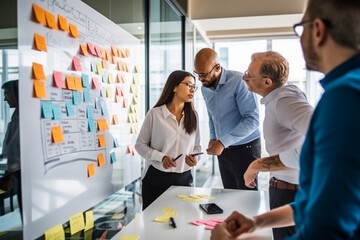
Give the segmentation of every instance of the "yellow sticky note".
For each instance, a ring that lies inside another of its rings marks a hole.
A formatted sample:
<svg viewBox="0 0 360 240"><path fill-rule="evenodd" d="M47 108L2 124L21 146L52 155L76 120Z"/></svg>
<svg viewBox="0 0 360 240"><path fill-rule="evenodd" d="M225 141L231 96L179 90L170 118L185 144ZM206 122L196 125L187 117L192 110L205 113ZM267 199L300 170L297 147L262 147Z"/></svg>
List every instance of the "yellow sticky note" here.
<svg viewBox="0 0 360 240"><path fill-rule="evenodd" d="M47 24L48 27L52 29L58 29L56 20L55 16L51 13L47 11L45 11L46 20Z"/></svg>
<svg viewBox="0 0 360 240"><path fill-rule="evenodd" d="M99 147L105 147L106 145L105 137L104 134L100 134L98 135Z"/></svg>
<svg viewBox="0 0 360 240"><path fill-rule="evenodd" d="M99 166L105 166L105 162L104 155L103 153L99 153L97 156L98 167Z"/></svg>
<svg viewBox="0 0 360 240"><path fill-rule="evenodd" d="M44 75L43 65L38 63L33 62L32 68L33 72L34 78L38 80L46 80L45 73Z"/></svg>
<svg viewBox="0 0 360 240"><path fill-rule="evenodd" d="M45 11L43 8L38 5L34 3L32 4L35 18L39 23L45 24L44 25L46 24Z"/></svg>
<svg viewBox="0 0 360 240"><path fill-rule="evenodd" d="M121 237L120 240L139 240L140 238L140 236L136 235L125 235Z"/></svg>
<svg viewBox="0 0 360 240"><path fill-rule="evenodd" d="M84 231L86 231L94 227L94 218L93 211L89 211L85 212L85 227Z"/></svg>
<svg viewBox="0 0 360 240"><path fill-rule="evenodd" d="M66 32L69 32L69 26L68 26L66 17L62 16L63 15L58 14L58 21L60 29Z"/></svg>
<svg viewBox="0 0 360 240"><path fill-rule="evenodd" d="M118 220L122 219L124 216L124 214L114 214L111 218L111 219Z"/></svg>
<svg viewBox="0 0 360 240"><path fill-rule="evenodd" d="M138 93L138 88L136 84L131 84L131 93Z"/></svg>
<svg viewBox="0 0 360 240"><path fill-rule="evenodd" d="M92 164L88 164L87 169L88 177L91 177L95 175L95 167L94 163L90 163ZM80 230L82 230L81 228ZM72 231L72 228L71 229Z"/></svg>
<svg viewBox="0 0 360 240"><path fill-rule="evenodd" d="M71 36L73 36L75 38L79 38L79 35L78 30L76 25L69 23L70 32Z"/></svg>
<svg viewBox="0 0 360 240"><path fill-rule="evenodd" d="M65 240L65 233L62 224L60 224L51 228L46 231L45 230L44 236L45 234L45 240Z"/></svg>
<svg viewBox="0 0 360 240"><path fill-rule="evenodd" d="M109 73L108 76L108 83L112 84L113 83L114 83L113 77L112 73Z"/></svg>
<svg viewBox="0 0 360 240"><path fill-rule="evenodd" d="M138 85L140 81L139 80L139 74L138 76L137 74L133 76L133 83L137 85Z"/></svg>
<svg viewBox="0 0 360 240"><path fill-rule="evenodd" d="M101 62L100 62L96 64L97 72L97 74L102 75L103 74L103 70Z"/></svg>
<svg viewBox="0 0 360 240"><path fill-rule="evenodd" d="M35 80L33 81L34 91L34 96L38 98L46 98L46 91L44 82L40 80Z"/></svg>
<svg viewBox="0 0 360 240"><path fill-rule="evenodd" d="M55 126L51 127L51 130L53 143L57 143L64 142L64 137L60 126Z"/></svg>
<svg viewBox="0 0 360 240"><path fill-rule="evenodd" d="M43 51L47 52L47 49L45 37L42 36L42 35L35 33L34 36L35 48L40 51Z"/></svg>
<svg viewBox="0 0 360 240"><path fill-rule="evenodd" d="M108 86L106 88L106 96L107 98L111 98L112 96L111 88L112 87Z"/></svg>
<svg viewBox="0 0 360 240"><path fill-rule="evenodd" d="M84 219L83 213L79 213L70 217L69 221L70 225L70 234L72 235L84 229L85 228ZM91 165L90 163L88 166L88 170L89 169L89 165ZM93 162L92 165L94 165Z"/></svg>

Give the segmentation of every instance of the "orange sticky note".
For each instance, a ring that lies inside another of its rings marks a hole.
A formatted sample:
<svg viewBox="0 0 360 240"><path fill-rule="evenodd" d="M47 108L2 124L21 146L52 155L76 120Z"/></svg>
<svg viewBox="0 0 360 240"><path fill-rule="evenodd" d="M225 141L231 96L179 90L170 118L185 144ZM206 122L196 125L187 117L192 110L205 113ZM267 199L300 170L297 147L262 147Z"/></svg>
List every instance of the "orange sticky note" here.
<svg viewBox="0 0 360 240"><path fill-rule="evenodd" d="M79 35L78 30L76 25L69 23L70 32L71 36L75 38L79 38Z"/></svg>
<svg viewBox="0 0 360 240"><path fill-rule="evenodd" d="M58 29L56 20L55 16L51 13L47 11L45 11L46 20L47 24L48 27L52 29Z"/></svg>
<svg viewBox="0 0 360 240"><path fill-rule="evenodd" d="M107 60L103 59L102 62L102 67L105 69L109 68L108 67Z"/></svg>
<svg viewBox="0 0 360 240"><path fill-rule="evenodd" d="M73 77L75 85L75 90L79 91L83 91L82 82L81 77Z"/></svg>
<svg viewBox="0 0 360 240"><path fill-rule="evenodd" d="M33 65L32 66L34 78L38 80L46 80L44 72L43 67L41 64L33 62Z"/></svg>
<svg viewBox="0 0 360 240"><path fill-rule="evenodd" d="M116 114L114 114L112 120L114 121L112 121L114 125L117 125L119 123L118 118Z"/></svg>
<svg viewBox="0 0 360 240"><path fill-rule="evenodd" d="M105 137L104 134L100 134L98 135L99 147L105 147L106 145Z"/></svg>
<svg viewBox="0 0 360 240"><path fill-rule="evenodd" d="M64 81L62 80L62 76L61 72L55 71L53 71L53 75L54 85L59 88L66 88Z"/></svg>
<svg viewBox="0 0 360 240"><path fill-rule="evenodd" d="M44 25L46 24L45 11L43 8L38 5L34 3L32 4L35 17L36 20L40 23L44 24Z"/></svg>
<svg viewBox="0 0 360 240"><path fill-rule="evenodd" d="M67 32L69 32L69 26L68 26L66 17L62 16L63 15L58 14L58 18L59 28L64 31Z"/></svg>
<svg viewBox="0 0 360 240"><path fill-rule="evenodd" d="M72 76L68 76L70 75L66 76L66 84L68 89L71 90L78 90L76 89L75 78Z"/></svg>
<svg viewBox="0 0 360 240"><path fill-rule="evenodd" d="M52 127L51 128L52 139L53 143L58 143L66 141L64 139L64 137L60 126L54 126Z"/></svg>
<svg viewBox="0 0 360 240"><path fill-rule="evenodd" d="M78 71L82 71L81 65L80 63L80 59L76 57L73 57L73 70Z"/></svg>
<svg viewBox="0 0 360 240"><path fill-rule="evenodd" d="M106 60L110 61L112 56L111 57L111 52L108 50L106 50Z"/></svg>
<svg viewBox="0 0 360 240"><path fill-rule="evenodd" d="M99 166L105 166L105 161L104 154L103 153L99 153L97 156L98 167Z"/></svg>
<svg viewBox="0 0 360 240"><path fill-rule="evenodd" d="M33 81L34 91L34 96L38 98L46 98L46 91L44 82L40 80L35 80Z"/></svg>
<svg viewBox="0 0 360 240"><path fill-rule="evenodd" d="M87 50L87 46L84 44L80 44L80 50L81 54L83 54L85 56L89 56L89 54Z"/></svg>
<svg viewBox="0 0 360 240"><path fill-rule="evenodd" d="M122 99L120 96L116 95L115 98L115 102L119 103L122 107L122 104L123 106Z"/></svg>
<svg viewBox="0 0 360 240"><path fill-rule="evenodd" d="M123 100L123 106L124 108L128 108L129 104L128 105L128 100L129 99L125 98Z"/></svg>
<svg viewBox="0 0 360 240"><path fill-rule="evenodd" d="M42 36L42 35L35 33L34 36L35 48L40 51L43 51L47 52L47 49L45 37Z"/></svg>
<svg viewBox="0 0 360 240"><path fill-rule="evenodd" d="M119 49L119 56L122 58L126 58L126 53L125 55L124 49Z"/></svg>
<svg viewBox="0 0 360 240"><path fill-rule="evenodd" d="M116 57L114 56L112 56L111 61L112 64L115 64L116 62Z"/></svg>
<svg viewBox="0 0 360 240"><path fill-rule="evenodd" d="M91 163L87 165L87 169L88 177L91 177L95 175L95 167L94 163Z"/></svg>
<svg viewBox="0 0 360 240"><path fill-rule="evenodd" d="M113 56L117 57L118 55L118 51L116 46L111 46L112 54Z"/></svg>
<svg viewBox="0 0 360 240"><path fill-rule="evenodd" d="M123 62L122 61L118 61L117 63L118 67L118 70L123 71L124 71L123 64Z"/></svg>
<svg viewBox="0 0 360 240"><path fill-rule="evenodd" d="M125 51L125 55L126 57L130 57L130 49L126 48Z"/></svg>

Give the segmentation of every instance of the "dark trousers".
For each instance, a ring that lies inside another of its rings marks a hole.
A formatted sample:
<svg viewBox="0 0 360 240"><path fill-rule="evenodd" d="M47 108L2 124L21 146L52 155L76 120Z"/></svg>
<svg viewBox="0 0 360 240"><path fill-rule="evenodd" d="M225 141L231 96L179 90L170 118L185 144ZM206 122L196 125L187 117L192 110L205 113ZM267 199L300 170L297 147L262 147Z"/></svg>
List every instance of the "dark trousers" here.
<svg viewBox="0 0 360 240"><path fill-rule="evenodd" d="M142 191L143 207L143 211L147 207L154 201L172 185L181 186L191 186L193 179L190 170L182 173L170 173L161 171L155 168L151 165L147 171L145 176L142 181Z"/></svg>
<svg viewBox="0 0 360 240"><path fill-rule="evenodd" d="M260 139L256 139L246 144L236 146L232 146L225 148L221 155L218 156L219 167L222 180L224 188L231 189L256 190L258 188L250 188L246 187L243 176L251 162L252 162L256 159L261 157L261 146Z"/></svg>
<svg viewBox="0 0 360 240"><path fill-rule="evenodd" d="M290 203L294 201L297 190L287 190L277 189L271 186L269 187L270 191L269 190L270 198L270 209L272 209L283 206ZM291 235L295 234L296 230L297 229L293 226L289 227L277 228L272 228L273 234L273 240L282 240Z"/></svg>

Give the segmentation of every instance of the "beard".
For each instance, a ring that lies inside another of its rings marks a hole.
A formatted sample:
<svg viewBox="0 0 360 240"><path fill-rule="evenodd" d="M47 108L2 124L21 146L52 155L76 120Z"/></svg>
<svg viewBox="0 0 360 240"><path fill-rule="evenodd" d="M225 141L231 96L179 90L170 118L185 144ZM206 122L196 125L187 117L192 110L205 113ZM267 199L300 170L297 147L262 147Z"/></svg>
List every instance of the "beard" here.
<svg viewBox="0 0 360 240"><path fill-rule="evenodd" d="M202 85L207 88L215 87L215 86L217 83L218 82L215 76L214 76L208 81L206 82L209 84L206 85Z"/></svg>
<svg viewBox="0 0 360 240"><path fill-rule="evenodd" d="M312 35L310 35L309 39L308 37L307 45L305 46L302 44L303 53L306 65L306 68L309 70L319 71L320 69L319 65L320 61L320 56L315 52L313 42Z"/></svg>

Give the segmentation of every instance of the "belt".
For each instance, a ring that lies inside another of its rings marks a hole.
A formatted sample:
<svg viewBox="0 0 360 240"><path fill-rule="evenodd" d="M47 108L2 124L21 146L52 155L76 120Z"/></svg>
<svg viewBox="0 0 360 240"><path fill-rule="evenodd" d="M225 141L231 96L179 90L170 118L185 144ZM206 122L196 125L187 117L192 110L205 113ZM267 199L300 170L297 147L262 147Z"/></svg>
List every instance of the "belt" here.
<svg viewBox="0 0 360 240"><path fill-rule="evenodd" d="M269 185L274 188L276 189L285 190L297 190L299 189L299 185L295 184L293 184L283 181L277 179L273 177L272 177L269 182Z"/></svg>

